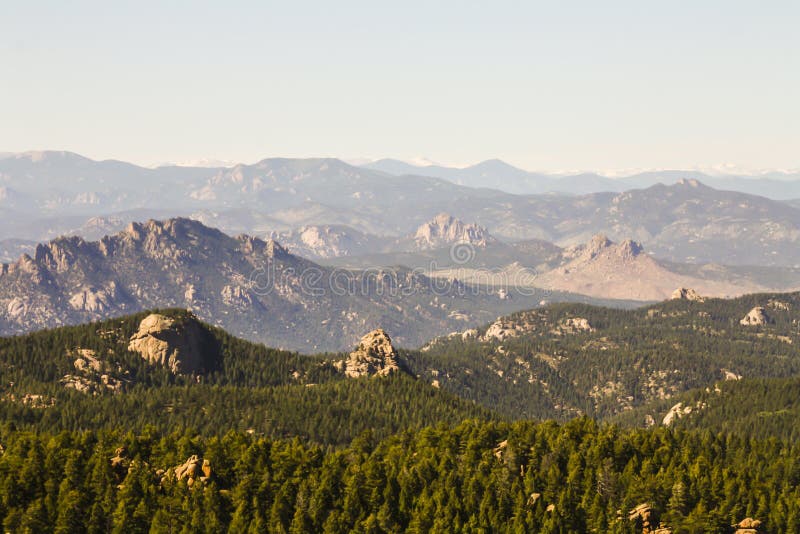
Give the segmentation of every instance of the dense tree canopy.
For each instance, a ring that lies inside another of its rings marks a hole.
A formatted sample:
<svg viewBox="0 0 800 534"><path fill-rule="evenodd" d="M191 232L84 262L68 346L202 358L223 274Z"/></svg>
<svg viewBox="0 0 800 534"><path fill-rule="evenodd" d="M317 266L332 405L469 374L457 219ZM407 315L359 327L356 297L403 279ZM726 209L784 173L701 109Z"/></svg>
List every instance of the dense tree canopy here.
<svg viewBox="0 0 800 534"><path fill-rule="evenodd" d="M272 440L239 433L204 438L190 430L157 437L156 433L91 432L33 433L5 430L0 434L5 450L0 459L0 514L5 531L106 532L347 532L637 532L641 526L627 517L631 509L644 502L652 506L652 522L670 526L674 532L729 532L730 526L747 516L758 517L770 532L796 532L800 527L800 452L797 445L704 433L665 430L622 430L581 418L561 426L554 423L488 423L470 420L451 428L442 426L402 432L378 441L368 430L343 449L333 450L292 439ZM209 477L179 478L176 468L195 454L210 467Z"/></svg>

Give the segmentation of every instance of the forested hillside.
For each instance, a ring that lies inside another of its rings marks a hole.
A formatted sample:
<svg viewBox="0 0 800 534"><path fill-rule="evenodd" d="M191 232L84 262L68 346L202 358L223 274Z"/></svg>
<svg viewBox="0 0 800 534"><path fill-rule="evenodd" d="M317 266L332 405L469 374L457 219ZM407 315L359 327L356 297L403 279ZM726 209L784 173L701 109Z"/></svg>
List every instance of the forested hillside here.
<svg viewBox="0 0 800 534"><path fill-rule="evenodd" d="M793 532L800 528L799 370L797 310L800 294L753 295L733 300L703 300L687 291L682 298L631 311L576 305L555 305L502 318L488 326L434 340L419 351L396 350L383 330L371 331L350 354L299 355L240 340L180 309L150 311L118 319L0 339L0 514L5 532L242 532L655 532L733 532L738 523L762 532Z"/></svg>
<svg viewBox="0 0 800 534"><path fill-rule="evenodd" d="M346 444L360 432L371 428L379 437L404 429L442 422L454 424L471 417L494 418L491 411L432 387L404 373L379 379L349 379L333 365L347 355L307 356L271 349L232 337L220 329L206 325L184 310L156 310L119 319L0 339L0 419L23 429L48 430L106 430L123 427L139 433L149 429L162 433L190 427L207 435L235 431L276 436L297 436L323 444ZM182 331L183 325L192 325L192 335L203 340L198 346L207 369L193 373L174 373L165 365L152 364L128 346L145 318L152 316L169 317L173 322L168 330L154 335L162 337Z"/></svg>
<svg viewBox="0 0 800 534"><path fill-rule="evenodd" d="M800 527L800 452L797 445L666 429L624 431L580 418L565 425L525 422L506 424L467 421L454 428L441 427L402 432L380 441L366 431L344 449L332 450L294 440L274 440L237 433L210 437L183 430L159 438L155 433L95 432L48 434L0 431L4 452L0 459L0 517L5 531L36 532L333 532L573 532L630 533L670 526L672 532L731 532L749 516L757 519L744 523L767 532L797 532Z"/></svg>
<svg viewBox="0 0 800 534"><path fill-rule="evenodd" d="M392 397L421 399L446 392L464 399L465 414L478 415L477 408L509 419L567 419L584 414L605 419L641 406L658 406L654 419L677 401L671 398L695 388L704 388L732 378L787 378L800 374L800 339L795 311L800 309L800 294L756 294L732 300L672 300L632 311L563 303L509 316L479 328L436 339L420 350L401 350L397 356L409 374L391 385L404 391ZM104 410L133 425L153 424L163 429L186 424L197 428L218 424L213 413L225 413L224 407L211 402L214 397L236 399L251 426L229 419L219 422L225 429L253 428L279 436L294 431L308 436L308 428L286 425L285 417L301 408L306 400L316 398L324 407L336 403L325 399L348 398L347 407L356 404L353 396L390 394L377 392L385 386L350 384L340 366L345 354L307 355L275 350L227 335L225 331L202 323L185 310L165 310L160 313L176 321L173 329L193 324L192 339L200 340L194 372L176 373L131 351L130 339L150 312L146 312L110 321L56 329L13 338L0 338L1 409L35 426L55 424L64 429L103 428ZM142 403L152 408L144 416L126 408ZM283 418L262 417L268 410L279 410ZM761 321L749 322L752 309ZM268 388L284 386L282 394ZM307 413L315 412L310 400Z"/></svg>
<svg viewBox="0 0 800 534"><path fill-rule="evenodd" d="M675 428L690 429L704 429L712 432L760 437L769 436L796 442L800 437L800 377L770 379L746 379L721 382L709 387L695 389L669 399L654 402L612 418L614 422L628 426L644 426L650 424L667 424Z"/></svg>
<svg viewBox="0 0 800 534"><path fill-rule="evenodd" d="M672 300L631 311L573 304L557 304L504 317L482 328L460 332L433 341L421 350L405 353L414 372L461 396L489 406L510 418L551 417L566 419L582 413L604 418L659 399L666 399L687 390L738 377L791 377L800 373L800 339L797 315L800 310L800 293L750 295L736 299Z"/></svg>

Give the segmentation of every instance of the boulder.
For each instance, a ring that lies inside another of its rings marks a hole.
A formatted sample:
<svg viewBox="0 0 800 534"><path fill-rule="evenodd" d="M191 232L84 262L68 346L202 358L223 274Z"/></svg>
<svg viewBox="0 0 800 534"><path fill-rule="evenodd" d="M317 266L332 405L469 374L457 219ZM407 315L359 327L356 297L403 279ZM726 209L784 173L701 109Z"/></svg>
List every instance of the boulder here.
<svg viewBox="0 0 800 534"><path fill-rule="evenodd" d="M397 353L388 334L384 330L379 328L362 337L357 347L344 362L344 372L346 376L353 378L364 376L386 376L400 370Z"/></svg>
<svg viewBox="0 0 800 534"><path fill-rule="evenodd" d="M705 299L698 294L694 289L681 287L677 289L672 293L671 298L673 300L685 300L690 301L703 302Z"/></svg>
<svg viewBox="0 0 800 534"><path fill-rule="evenodd" d="M167 478L170 474L174 474L175 479L179 481L186 479L187 485L191 486L197 481L206 482L212 475L211 465L208 459L201 459L196 455L191 455L183 464L176 466L166 472L162 481Z"/></svg>
<svg viewBox="0 0 800 534"><path fill-rule="evenodd" d="M667 534L672 533L670 529L661 526L658 522L651 505L647 503L643 503L638 505L629 512L629 520L640 526L642 534Z"/></svg>
<svg viewBox="0 0 800 534"><path fill-rule="evenodd" d="M207 366L203 357L202 342L206 337L203 327L192 317L185 321L177 321L172 318L159 314L151 314L141 321L139 329L130 339L128 350L139 354L150 363L167 367L174 373L194 373L206 370Z"/></svg>
<svg viewBox="0 0 800 534"><path fill-rule="evenodd" d="M15 297L8 303L7 308L7 315L10 319L15 320L21 319L27 312L27 305L25 301L19 297Z"/></svg>
<svg viewBox="0 0 800 534"><path fill-rule="evenodd" d="M120 447L116 449L113 457L109 459L111 467L119 479L123 479L130 466L131 461L128 455L128 450L124 447Z"/></svg>
<svg viewBox="0 0 800 534"><path fill-rule="evenodd" d="M748 517L741 521L737 524L733 526L735 534L757 534L760 532L760 528L763 523L759 520Z"/></svg>
<svg viewBox="0 0 800 534"><path fill-rule="evenodd" d="M764 325L770 322L770 319L766 312L765 307L757 306L750 310L746 316L740 320L740 324L744 326L751 326Z"/></svg>

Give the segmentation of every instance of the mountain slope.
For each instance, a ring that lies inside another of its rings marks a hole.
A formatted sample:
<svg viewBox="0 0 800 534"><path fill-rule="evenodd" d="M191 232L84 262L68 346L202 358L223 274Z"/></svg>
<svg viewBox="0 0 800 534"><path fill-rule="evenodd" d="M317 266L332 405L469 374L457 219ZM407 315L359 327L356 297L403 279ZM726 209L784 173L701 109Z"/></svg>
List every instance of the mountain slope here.
<svg viewBox="0 0 800 534"><path fill-rule="evenodd" d="M366 256L362 261L368 259L374 264L401 263L425 270L433 276L458 279L467 283L492 282L496 284L581 294L600 299L613 299L644 302L662 300L669 297L677 287L689 287L707 296L726 297L767 290L789 290L797 288L800 282L795 270L784 268L747 269L713 265L677 264L658 260L646 254L641 244L629 239L616 245L603 235L596 235L588 243L562 249L548 242L533 240L507 245L499 242L468 248L468 262L453 256L457 249L438 249L425 254L393 254ZM359 265L359 258L341 260L336 264Z"/></svg>
<svg viewBox="0 0 800 534"><path fill-rule="evenodd" d="M314 225L304 226L290 231L278 232L273 233L273 238L280 242L292 253L306 258L317 259L369 254L379 250L386 246L386 239L379 236L364 233L344 225Z"/></svg>
<svg viewBox="0 0 800 534"><path fill-rule="evenodd" d="M415 373L437 383L441 388L486 405L510 417L547 417L568 418L580 412L605 417L660 399L667 399L689 389L710 386L732 374L747 377L791 377L800 373L800 352L795 319L796 310L800 309L800 293L749 295L732 300L708 299L701 301L678 299L635 310L618 310L571 304L558 304L501 318L482 328L462 332L434 340L419 351L412 351L405 356ZM765 324L741 323L754 310L753 316L766 317Z"/></svg>
<svg viewBox="0 0 800 534"><path fill-rule="evenodd" d="M233 337L222 330L203 323L185 310L154 310L103 322L55 329L0 340L0 421L13 421L17 428L54 431L80 428L98 431L122 428L136 432L157 431L164 434L189 427L206 434L224 434L229 430L279 436L297 436L320 443L347 444L367 429L381 436L438 422L455 424L467 418L493 418L492 412L425 384L400 370L388 376L354 378L334 366L336 356L307 356L267 348ZM200 358L204 364L190 369L183 365ZM151 356L169 355L169 361L153 360ZM174 367L173 357L182 362Z"/></svg>
<svg viewBox="0 0 800 534"><path fill-rule="evenodd" d="M722 297L762 291L766 288L743 279L733 280L725 279L726 272L722 272L719 279L700 279L676 273L644 253L640 244L630 240L615 244L602 235L597 235L586 245L574 248L565 252L566 263L536 277L535 282L539 287L578 293L596 297L649 301L664 300L678 287L693 287L703 295Z"/></svg>
<svg viewBox="0 0 800 534"><path fill-rule="evenodd" d="M640 427L658 425L679 429L698 429L732 435L766 436L796 442L800 437L800 381L799 377L779 378L741 378L731 374L728 379L706 387L691 390L667 400L659 400L625 413L612 420L618 424Z"/></svg>
<svg viewBox="0 0 800 534"><path fill-rule="evenodd" d="M442 333L487 320L497 313L534 306L542 299L538 294L522 295L516 300L501 300L487 288L469 287L455 281L434 280L405 268L382 269L360 272L323 267L289 253L278 244L244 236L233 238L189 219L174 219L163 222L134 223L121 233L91 243L78 237L61 238L37 247L34 256L23 255L17 262L0 266L0 333L8 335L45 327L74 324L157 307L189 307L201 317L238 335L275 346L312 351L335 350L349 347L365 332L381 326L394 333L401 345L414 346Z"/></svg>

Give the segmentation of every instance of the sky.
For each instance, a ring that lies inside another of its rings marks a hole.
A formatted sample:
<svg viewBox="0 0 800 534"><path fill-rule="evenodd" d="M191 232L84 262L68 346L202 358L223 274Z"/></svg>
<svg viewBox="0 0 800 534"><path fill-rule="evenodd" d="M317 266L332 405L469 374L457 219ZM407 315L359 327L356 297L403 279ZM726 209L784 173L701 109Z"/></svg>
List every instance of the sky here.
<svg viewBox="0 0 800 534"><path fill-rule="evenodd" d="M69 150L97 159L115 158L145 164L213 159L250 163L266 157L425 158L460 166L495 157L530 170L592 170L729 166L746 169L800 169L800 2L793 1L484 1L257 1L65 2L0 0L0 151Z"/></svg>

